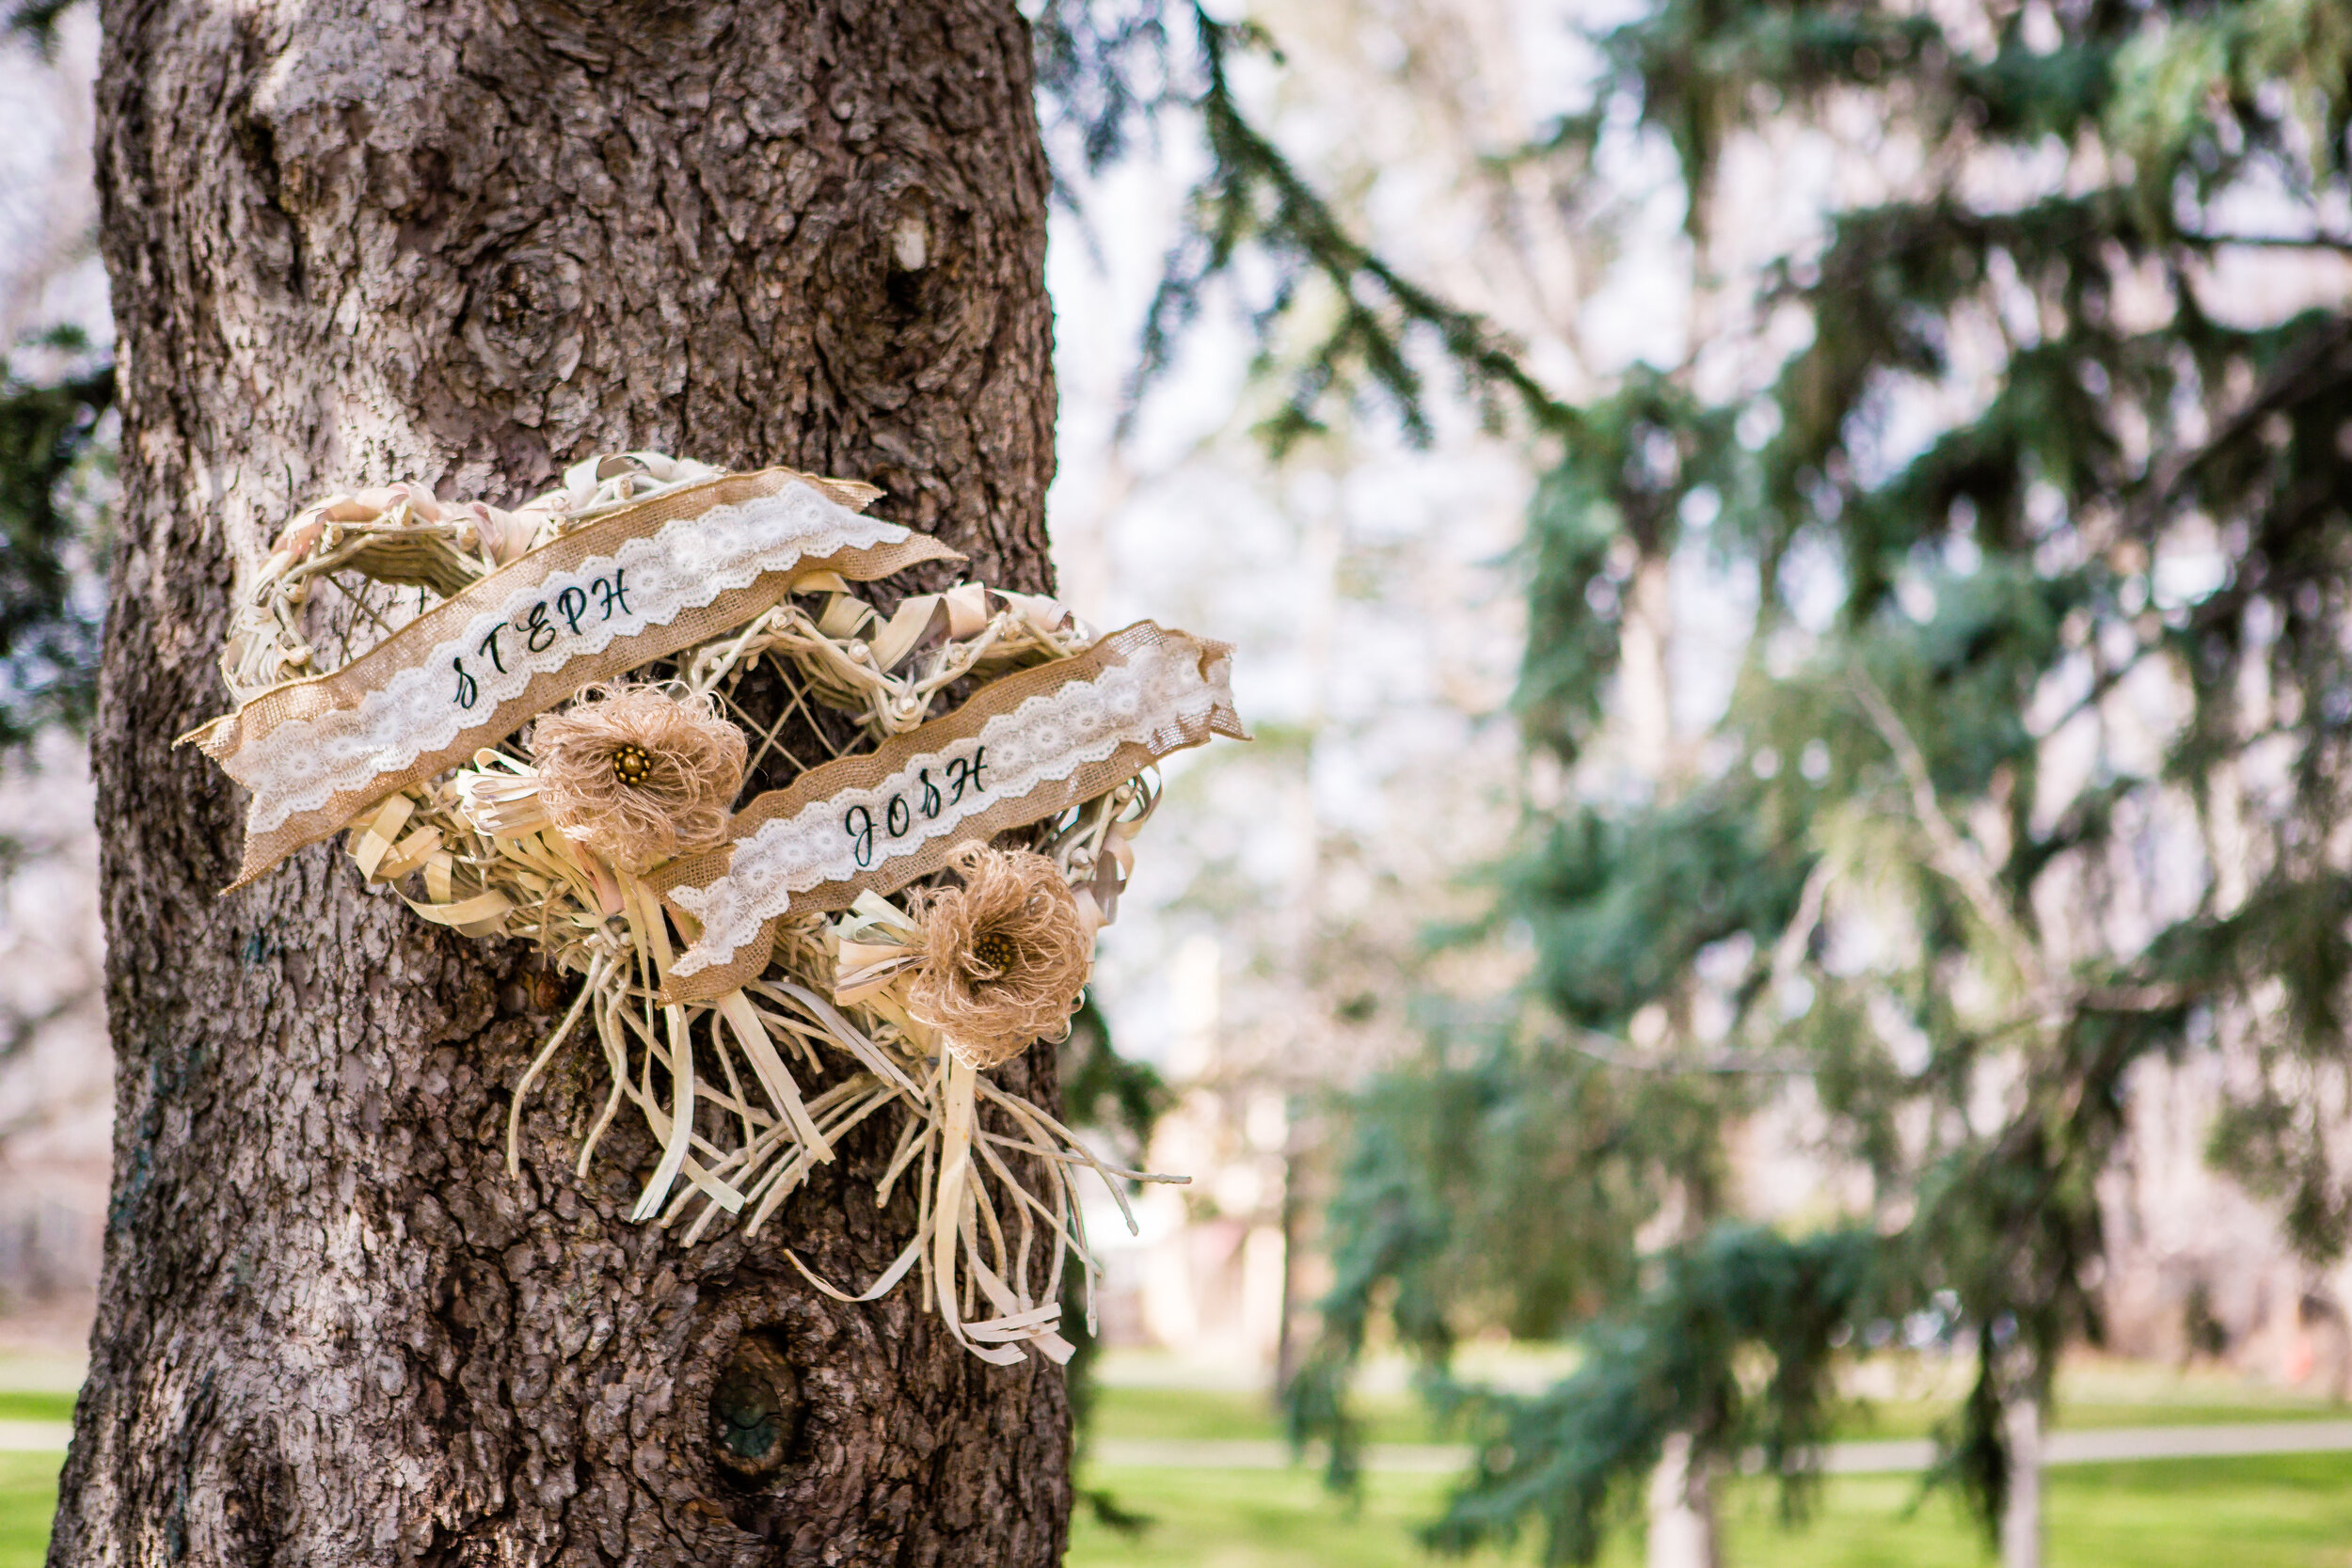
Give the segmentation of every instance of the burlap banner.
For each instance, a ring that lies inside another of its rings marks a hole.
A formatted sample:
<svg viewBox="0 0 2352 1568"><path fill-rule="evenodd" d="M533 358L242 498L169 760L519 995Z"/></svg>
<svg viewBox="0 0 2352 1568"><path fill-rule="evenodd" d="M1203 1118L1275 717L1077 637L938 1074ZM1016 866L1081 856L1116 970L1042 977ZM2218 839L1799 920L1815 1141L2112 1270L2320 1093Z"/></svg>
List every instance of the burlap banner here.
<svg viewBox="0 0 2352 1568"><path fill-rule="evenodd" d="M961 558L936 540L845 507L809 476L771 468L682 486L594 520L471 585L339 672L270 689L187 736L252 793L240 887L299 847L331 835L369 804L458 765L588 684L610 678L746 623L784 598L796 579L821 570L853 580L878 579L922 561Z"/></svg>
<svg viewBox="0 0 2352 1568"><path fill-rule="evenodd" d="M1205 743L1214 734L1248 739L1232 704L1228 647L1142 622L1101 640L1075 657L1035 666L992 682L957 711L884 743L877 752L824 763L782 790L761 795L734 818L730 845L671 863L646 880L699 926L699 937L669 969L670 1001L719 996L755 976L769 961L772 918L790 911L831 911L848 908L863 890L887 894L944 866L956 845L1050 816L1104 792L1170 752Z"/></svg>

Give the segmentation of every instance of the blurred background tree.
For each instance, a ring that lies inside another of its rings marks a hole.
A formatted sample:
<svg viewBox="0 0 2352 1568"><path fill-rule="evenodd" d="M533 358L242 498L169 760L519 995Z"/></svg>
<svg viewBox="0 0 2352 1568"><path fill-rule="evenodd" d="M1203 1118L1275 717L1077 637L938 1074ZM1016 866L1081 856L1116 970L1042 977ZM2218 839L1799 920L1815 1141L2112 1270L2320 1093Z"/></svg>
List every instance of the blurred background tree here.
<svg viewBox="0 0 2352 1568"><path fill-rule="evenodd" d="M37 36L0 35L0 103L8 104L10 134L0 149L0 1314L71 1321L87 1311L101 1242L87 1198L103 1190L111 1088L104 1038L92 808L82 737L93 706L116 435L103 279L95 257L88 87L96 32L87 19Z"/></svg>
<svg viewBox="0 0 2352 1568"><path fill-rule="evenodd" d="M1536 952L1523 1007L1454 1020L1361 1096L1330 1239L1338 1275L1316 1363L1294 1395L1304 1426L1348 1441L1340 1387L1377 1307L1483 1447L1432 1539L1457 1549L1539 1528L1548 1561L1588 1561L1662 1457L1694 1485L1756 1444L1797 1502L1836 1402L1837 1351L1904 1313L1931 1312L1974 1356L1977 1388L1945 1438L1945 1465L2019 1568L2038 1560L2037 1447L2058 1351L2100 1332L2101 1180L2125 1131L2131 1074L2146 1060L2220 1053L2233 1066L2214 1156L2281 1212L2296 1246L2328 1259L2344 1245L2346 595L2352 344L2342 312L2352 22L2333 5L1752 5L1671 1L1601 34L1590 104L1514 158L1594 160L1619 135L1670 150L1682 204L1690 300L1683 354L1532 414L1562 451L1529 515L1530 632L1518 705L1530 741L1560 761L1502 877L1493 921L1523 923ZM1729 1179L1732 1148L1768 1114L1798 1115L1836 1181L1772 1227L1754 1225ZM1518 1398L1445 1376L1458 1337L1487 1323L1583 1336L1584 1364L1550 1393ZM1717 694L1676 690L1676 614L1727 644ZM1677 1550L1711 1559L1704 1522Z"/></svg>
<svg viewBox="0 0 2352 1568"><path fill-rule="evenodd" d="M14 749L52 723L81 732L94 705L98 638L103 601L93 591L102 580L107 519L101 487L110 476L112 452L102 429L114 397L111 366L88 363L87 340L71 328L60 328L27 345L37 356L66 362L24 376L11 367L0 382L0 747Z"/></svg>
<svg viewBox="0 0 2352 1568"><path fill-rule="evenodd" d="M86 26L71 43L59 35L61 7L40 4L9 9L5 33L13 49L0 91L24 114L24 132L8 149L6 266L0 266L0 753L15 753L45 728L84 729L94 703L113 442L110 324L103 320L103 278L97 278L87 75L92 40Z"/></svg>

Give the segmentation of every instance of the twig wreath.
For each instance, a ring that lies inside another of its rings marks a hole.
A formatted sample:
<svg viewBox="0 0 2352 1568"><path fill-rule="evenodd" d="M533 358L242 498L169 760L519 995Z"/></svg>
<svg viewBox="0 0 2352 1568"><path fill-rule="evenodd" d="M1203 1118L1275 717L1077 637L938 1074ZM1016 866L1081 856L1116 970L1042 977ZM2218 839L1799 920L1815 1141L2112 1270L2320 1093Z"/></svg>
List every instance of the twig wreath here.
<svg viewBox="0 0 2352 1568"><path fill-rule="evenodd" d="M580 1144L580 1175L626 1102L662 1149L632 1215L699 1240L722 1213L755 1233L850 1130L878 1116L902 1118L876 1201L911 1178L919 1193L916 1233L882 1277L852 1292L785 1253L815 1287L842 1301L875 1300L912 1274L961 1343L995 1364L1072 1352L1055 1329L1066 1260L1079 1260L1091 1325L1098 1265L1088 1249L1077 1177L1092 1170L1133 1223L1121 1182L1179 1180L1104 1164L1057 1118L986 1076L1035 1039L1063 1037L1134 858L1129 843L1155 804L1152 763L1218 734L1247 739L1231 702L1227 647L1144 623L1099 637L1055 600L968 583L879 612L850 586L957 554L928 535L864 515L875 488L777 468L736 475L649 451L590 459L520 509L447 503L405 483L326 499L289 523L236 615L220 664L237 708L187 736L252 793L239 887L338 830L365 879L458 933L532 942L580 990L516 1082L506 1134L509 1172L519 1171L519 1113L531 1087L570 1040L593 1035L611 1072L610 1093ZM826 1057L848 1057L838 1080L804 1097L794 1063L822 1077ZM1025 1155L1051 1171L1048 1192L1030 1191L1012 1164ZM1041 1233L1052 1262L1037 1280L1030 1257ZM1000 1108L1000 1132L975 1118L980 1102Z"/></svg>

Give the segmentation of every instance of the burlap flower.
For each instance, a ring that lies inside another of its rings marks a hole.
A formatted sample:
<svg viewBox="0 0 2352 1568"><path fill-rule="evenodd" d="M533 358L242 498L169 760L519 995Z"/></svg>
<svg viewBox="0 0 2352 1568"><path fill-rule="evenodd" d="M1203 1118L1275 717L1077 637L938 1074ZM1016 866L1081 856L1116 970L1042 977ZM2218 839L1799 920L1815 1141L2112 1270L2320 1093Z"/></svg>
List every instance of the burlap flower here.
<svg viewBox="0 0 2352 1568"><path fill-rule="evenodd" d="M654 686L589 688L571 708L540 719L531 738L542 802L548 816L566 835L627 872L641 873L658 863L722 841L746 768L747 746L742 731L722 718L709 695L680 701Z"/></svg>
<svg viewBox="0 0 2352 1568"><path fill-rule="evenodd" d="M976 842L959 852L956 866L964 885L932 894L920 911L925 924L925 957L907 993L912 1015L942 1031L948 1049L975 1069L990 1069L1018 1053L1036 1038L1061 1034L1090 970L1091 938L1072 891L1049 859L1027 851L1000 851Z"/></svg>

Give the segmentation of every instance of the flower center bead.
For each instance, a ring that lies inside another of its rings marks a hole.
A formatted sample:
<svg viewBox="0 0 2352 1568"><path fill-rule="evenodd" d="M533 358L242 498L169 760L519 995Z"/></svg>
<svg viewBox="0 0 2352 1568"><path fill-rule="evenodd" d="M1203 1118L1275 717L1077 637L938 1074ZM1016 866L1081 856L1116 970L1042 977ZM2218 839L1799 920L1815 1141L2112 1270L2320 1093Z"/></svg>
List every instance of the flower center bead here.
<svg viewBox="0 0 2352 1568"><path fill-rule="evenodd" d="M615 775L622 783L631 785L642 785L649 779L653 770L653 758L645 749L634 743L624 743L614 749L612 755L612 765Z"/></svg>
<svg viewBox="0 0 2352 1568"><path fill-rule="evenodd" d="M971 951L976 960L1002 974L1010 971L1018 957L1018 950L1014 942L1000 931L989 930L981 933L974 939Z"/></svg>

